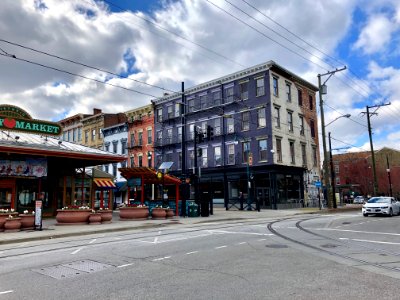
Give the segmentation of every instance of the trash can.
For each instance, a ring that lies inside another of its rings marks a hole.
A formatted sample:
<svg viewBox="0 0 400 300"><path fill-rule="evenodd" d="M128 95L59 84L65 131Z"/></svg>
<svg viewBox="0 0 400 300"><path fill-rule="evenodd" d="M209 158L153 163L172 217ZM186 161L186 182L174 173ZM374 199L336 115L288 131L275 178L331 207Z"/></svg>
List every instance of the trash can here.
<svg viewBox="0 0 400 300"><path fill-rule="evenodd" d="M198 215L198 206L197 204L191 203L188 207L188 217L197 217Z"/></svg>

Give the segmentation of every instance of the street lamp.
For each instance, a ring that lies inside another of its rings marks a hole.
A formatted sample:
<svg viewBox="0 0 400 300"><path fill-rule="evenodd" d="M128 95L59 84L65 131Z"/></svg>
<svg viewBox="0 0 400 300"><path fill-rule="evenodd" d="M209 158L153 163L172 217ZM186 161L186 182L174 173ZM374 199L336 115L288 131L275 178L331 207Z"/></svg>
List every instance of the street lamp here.
<svg viewBox="0 0 400 300"><path fill-rule="evenodd" d="M150 151L147 152L148 163L148 167L151 167L152 161L152 152Z"/></svg>

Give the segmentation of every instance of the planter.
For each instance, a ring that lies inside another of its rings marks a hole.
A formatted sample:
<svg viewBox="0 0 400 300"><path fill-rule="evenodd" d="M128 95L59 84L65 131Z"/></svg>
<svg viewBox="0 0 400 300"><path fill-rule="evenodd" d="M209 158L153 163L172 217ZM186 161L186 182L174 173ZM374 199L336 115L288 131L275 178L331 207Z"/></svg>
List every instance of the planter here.
<svg viewBox="0 0 400 300"><path fill-rule="evenodd" d="M111 223L112 218L113 214L112 210L101 210L97 211L101 216L101 222L104 223Z"/></svg>
<svg viewBox="0 0 400 300"><path fill-rule="evenodd" d="M21 218L21 230L30 230L34 229L35 221L35 215L29 214L22 214L18 216Z"/></svg>
<svg viewBox="0 0 400 300"><path fill-rule="evenodd" d="M154 208L152 211L152 219L165 219L166 217L166 210L163 208Z"/></svg>
<svg viewBox="0 0 400 300"><path fill-rule="evenodd" d="M7 217L4 226L4 232L15 232L20 231L21 225L21 218L17 217L15 217L10 219L8 218Z"/></svg>
<svg viewBox="0 0 400 300"><path fill-rule="evenodd" d="M119 210L121 220L144 220L148 218L149 214L149 212L148 207L121 207Z"/></svg>
<svg viewBox="0 0 400 300"><path fill-rule="evenodd" d="M58 208L56 217L57 223L57 225L72 225L87 224L89 220L89 217L92 212L90 209L71 209L65 210L59 209Z"/></svg>
<svg viewBox="0 0 400 300"><path fill-rule="evenodd" d="M171 209L166 209L166 218L173 218L175 215L173 210Z"/></svg>
<svg viewBox="0 0 400 300"><path fill-rule="evenodd" d="M101 224L102 218L101 214L97 213L91 213L89 217L89 224L92 225L97 225Z"/></svg>
<svg viewBox="0 0 400 300"><path fill-rule="evenodd" d="M16 212L11 212L9 213L0 213L0 232L4 231L4 225L6 221L6 219L10 216L8 215L16 216L19 214Z"/></svg>

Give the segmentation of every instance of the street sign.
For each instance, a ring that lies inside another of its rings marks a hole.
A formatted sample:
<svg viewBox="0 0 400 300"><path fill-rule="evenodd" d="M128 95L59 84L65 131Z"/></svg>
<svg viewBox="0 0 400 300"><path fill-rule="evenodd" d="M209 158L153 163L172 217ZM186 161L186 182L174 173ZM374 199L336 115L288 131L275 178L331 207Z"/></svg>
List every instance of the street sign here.
<svg viewBox="0 0 400 300"><path fill-rule="evenodd" d="M43 201L41 200L36 200L35 203L35 230L42 230L42 207Z"/></svg>
<svg viewBox="0 0 400 300"><path fill-rule="evenodd" d="M248 159L250 167L251 165L252 167L253 162L253 158L251 153L250 152Z"/></svg>
<svg viewBox="0 0 400 300"><path fill-rule="evenodd" d="M315 187L320 188L321 186L321 181L317 181L314 183Z"/></svg>

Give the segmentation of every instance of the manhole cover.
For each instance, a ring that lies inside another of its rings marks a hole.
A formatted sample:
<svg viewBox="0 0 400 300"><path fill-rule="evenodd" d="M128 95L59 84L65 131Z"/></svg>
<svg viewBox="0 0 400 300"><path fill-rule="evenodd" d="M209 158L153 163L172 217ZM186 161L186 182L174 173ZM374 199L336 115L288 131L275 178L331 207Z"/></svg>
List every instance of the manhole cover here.
<svg viewBox="0 0 400 300"><path fill-rule="evenodd" d="M288 247L287 245L279 244L268 244L270 245L266 245L266 247L271 248L288 248Z"/></svg>
<svg viewBox="0 0 400 300"><path fill-rule="evenodd" d="M32 271L45 275L49 276L56 279L62 279L69 278L81 275L95 272L103 270L112 267L112 265L104 264L89 260L81 260L73 262L65 264L53 266L36 269L32 269Z"/></svg>
<svg viewBox="0 0 400 300"><path fill-rule="evenodd" d="M325 245L321 245L321 247L326 248L334 248L338 247L338 245L332 244L323 244Z"/></svg>

